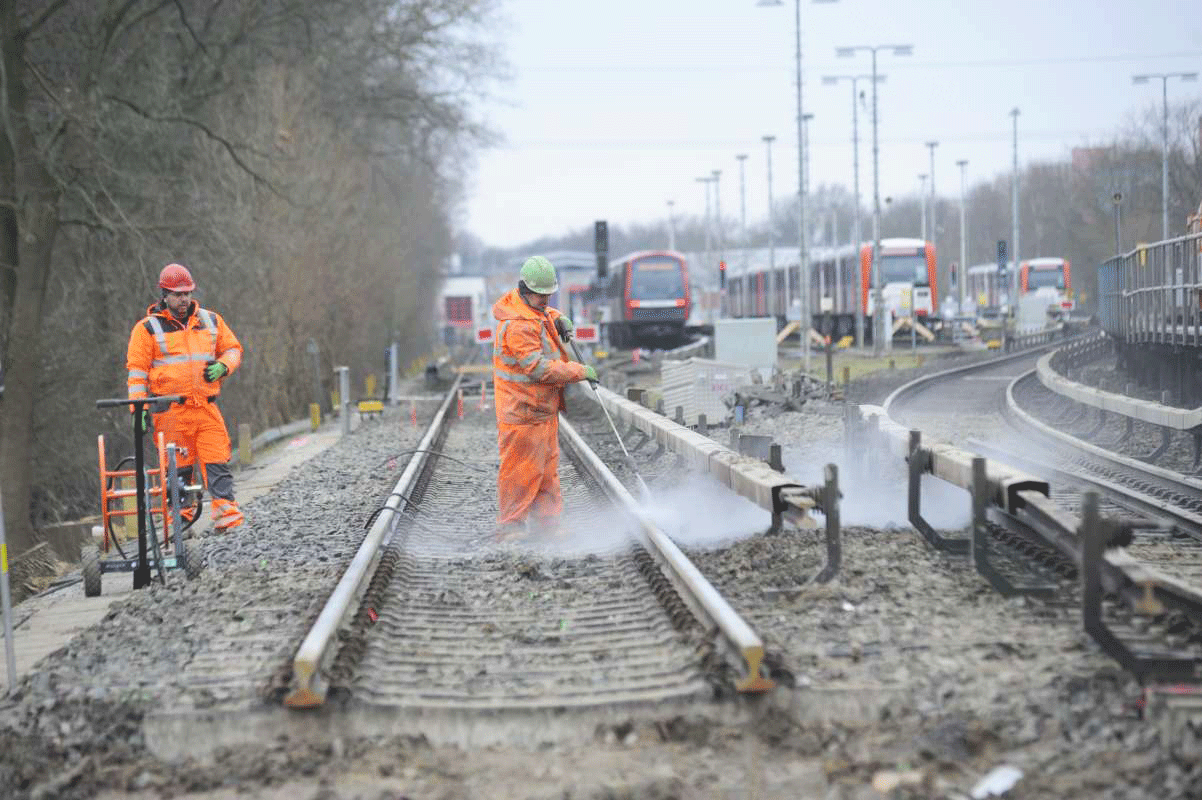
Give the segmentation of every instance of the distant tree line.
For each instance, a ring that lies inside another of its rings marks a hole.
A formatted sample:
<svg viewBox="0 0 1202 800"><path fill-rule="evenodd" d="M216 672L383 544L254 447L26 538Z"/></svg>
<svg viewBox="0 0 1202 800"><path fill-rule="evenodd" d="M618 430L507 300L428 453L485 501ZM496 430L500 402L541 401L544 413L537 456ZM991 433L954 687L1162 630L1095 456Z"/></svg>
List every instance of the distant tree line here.
<svg viewBox="0 0 1202 800"><path fill-rule="evenodd" d="M1073 263L1073 286L1091 308L1096 298L1096 268L1114 254L1114 192L1121 192L1121 248L1161 239L1161 108L1157 106L1130 123L1106 145L1075 148L1073 160L1030 163L1019 172L1020 244L1022 258L1063 255ZM1169 208L1171 236L1183 234L1186 217L1202 203L1202 99L1169 106ZM997 240L1011 240L1011 175L1005 174L966 187L967 264L995 262ZM810 191L807 206L810 242L817 245L851 242L855 202L851 188L838 185L821 185ZM937 188L958 187L956 192L937 195L935 243L938 251L940 295L950 294L950 265L960 260L959 174L949 173ZM490 248L477 240L460 241L461 249L485 270L510 264L522 253L564 249L592 250L593 234L590 222L565 236L542 238L512 249ZM882 199L882 236L918 236L921 229L921 197L912 195ZM612 254L668 245L667 219L645 224L608 226ZM797 200L794 192L775 198L775 243L797 244ZM700 252L705 247L705 219L698 216L681 216L674 223L678 250ZM865 242L872 236L870 176L863 174L861 230ZM766 219L748 220L748 243L754 247L767 246L770 237ZM725 214L721 222L727 249L740 245L739 217ZM710 239L718 241L716 224Z"/></svg>
<svg viewBox="0 0 1202 800"><path fill-rule="evenodd" d="M115 436L114 450L130 453L128 415L95 410L95 398L125 396L125 351L130 328L158 298L157 271L171 260L189 265L199 285L197 300L223 314L246 346L245 362L223 393L222 407L231 427L246 421L258 430L296 417L315 399L313 357L306 349L315 345L327 404L332 365L347 364L356 376L382 371L387 344L399 339L406 357L424 352L438 276L452 251L451 218L464 184L460 164L490 136L471 110L498 67L489 30L493 0L0 0L0 350L6 381L0 408L0 484L10 545L16 553L33 543L32 525L96 511L96 434Z"/></svg>

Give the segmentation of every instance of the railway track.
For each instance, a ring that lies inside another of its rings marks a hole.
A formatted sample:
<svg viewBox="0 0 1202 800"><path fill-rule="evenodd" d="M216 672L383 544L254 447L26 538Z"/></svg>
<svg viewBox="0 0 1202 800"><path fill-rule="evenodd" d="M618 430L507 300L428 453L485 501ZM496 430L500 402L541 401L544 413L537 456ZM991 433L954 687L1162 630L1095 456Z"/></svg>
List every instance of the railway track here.
<svg viewBox="0 0 1202 800"><path fill-rule="evenodd" d="M763 644L673 544L633 507L633 500L567 421L561 418L561 479L566 503L560 531L507 542L495 541L496 428L492 406L480 411L473 402L461 420L457 413L457 388L452 388L384 508L379 510L359 552L297 651L286 706L312 707L334 695L360 708L481 712L653 706L712 697L716 689L765 690L773 684L761 674Z"/></svg>
<svg viewBox="0 0 1202 800"><path fill-rule="evenodd" d="M1050 482L1050 507L1042 507L1037 496L1026 497L1035 504L1026 510L1018 506L1020 524L998 525L1007 515L993 514L988 532L1020 575L1024 558L1033 564L1032 572L1047 577L1049 568L1061 577L1075 576L1086 545L1080 534L1083 519L1094 511L1084 509L1084 491L1098 492L1098 511L1131 531L1128 542L1101 559L1100 574L1108 599L1102 603L1104 624L1094 623L1094 632L1112 623L1126 632L1118 638L1105 633L1100 640L1124 665L1137 671L1163 669L1181 677L1200 656L1197 646L1198 620L1202 619L1202 539L1198 539L1195 480L1113 453L1064 433L1019 402L1018 397L1030 398L1036 354L1014 356L926 378L894 392L887 406L900 422L918 427L932 417L922 405L940 397L944 406L995 409L993 426L974 425L958 444ZM1052 577L1042 588L1046 596L1076 599L1080 587ZM1125 636L1129 644L1115 644ZM1126 605L1116 601L1125 595ZM1144 645L1146 655L1136 653Z"/></svg>

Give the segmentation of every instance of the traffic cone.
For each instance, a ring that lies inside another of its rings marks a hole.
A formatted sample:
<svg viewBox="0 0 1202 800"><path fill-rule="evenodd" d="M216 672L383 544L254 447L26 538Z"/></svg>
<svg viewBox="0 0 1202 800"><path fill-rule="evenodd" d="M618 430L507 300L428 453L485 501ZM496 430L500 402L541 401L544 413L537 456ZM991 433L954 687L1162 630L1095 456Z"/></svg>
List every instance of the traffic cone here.
<svg viewBox="0 0 1202 800"><path fill-rule="evenodd" d="M415 430L417 427L417 418L415 401L411 398L411 414L410 412L412 426Z"/></svg>
<svg viewBox="0 0 1202 800"><path fill-rule="evenodd" d="M462 420L464 418L463 389L458 389L457 404L458 419Z"/></svg>

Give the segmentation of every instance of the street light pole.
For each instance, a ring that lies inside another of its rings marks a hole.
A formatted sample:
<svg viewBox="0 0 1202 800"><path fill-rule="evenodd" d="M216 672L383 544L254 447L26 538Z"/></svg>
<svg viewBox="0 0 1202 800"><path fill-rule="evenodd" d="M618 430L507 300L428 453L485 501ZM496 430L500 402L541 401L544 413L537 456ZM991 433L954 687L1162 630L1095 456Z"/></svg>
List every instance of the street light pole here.
<svg viewBox="0 0 1202 800"><path fill-rule="evenodd" d="M772 146L775 136L771 135L763 135L762 140L766 143L767 163L768 226L769 268L769 296L766 300L765 307L767 315L775 317L776 298L778 290L778 284L775 266L774 236L775 232L772 186Z"/></svg>
<svg viewBox="0 0 1202 800"><path fill-rule="evenodd" d="M853 133L852 139L853 147L853 157L854 211L852 236L853 242L853 269L857 274L861 268L860 249L863 241L861 219L861 203L858 154L858 105L859 101L858 82L862 80L872 80L874 84L878 82L884 82L886 76L858 75L823 76L823 84L834 85L841 81L848 81L852 87ZM865 336L865 309L862 294L859 288L860 282L854 281L856 301L856 337L857 347L863 348Z"/></svg>
<svg viewBox="0 0 1202 800"><path fill-rule="evenodd" d="M1161 79L1162 85L1162 240L1167 240L1169 236L1168 191L1168 128L1167 87L1168 79L1177 78L1183 81L1195 81L1199 73L1193 72L1176 72L1174 73L1148 74L1133 76L1133 84L1146 84L1152 79Z"/></svg>
<svg viewBox="0 0 1202 800"><path fill-rule="evenodd" d="M795 61L796 113L798 160L798 186L799 276L802 310L802 330L804 370L809 371L811 361L809 303L809 267L806 218L806 200L805 149L803 127L803 96L801 30L801 0L795 0ZM787 274L785 280L785 308L791 307L791 291ZM759 6L782 6L781 0L760 0ZM836 2L836 0L813 0L817 2Z"/></svg>
<svg viewBox="0 0 1202 800"><path fill-rule="evenodd" d="M720 196L720 180L721 170L714 169L712 173L714 185L715 205L715 213L717 228L717 243L719 254L719 262L724 261L725 257L724 248L725 243L724 234L724 225L721 213Z"/></svg>
<svg viewBox="0 0 1202 800"><path fill-rule="evenodd" d="M710 209L710 198L709 185L714 179L710 176L695 178L696 182L704 184L705 190L705 206L704 235L705 261L708 267L711 260L711 232Z"/></svg>
<svg viewBox="0 0 1202 800"><path fill-rule="evenodd" d="M835 50L838 57L851 57L858 51L869 51L872 55L871 79L873 90L873 189L874 199L872 267L874 279L874 355L880 355L882 345L891 349L891 338L887 332L886 315L884 311L882 273L880 266L881 237L880 232L881 213L879 187L879 142L878 133L877 50L886 49L899 56L907 56L912 54L912 45L877 45L865 46L840 47Z"/></svg>
<svg viewBox="0 0 1202 800"><path fill-rule="evenodd" d="M965 172L968 161L963 159L956 162L960 169L961 175L960 198L960 261L957 285L957 304L958 314L962 314L963 310L965 294L965 285L967 278L967 242L966 219L965 190Z"/></svg>
<svg viewBox="0 0 1202 800"><path fill-rule="evenodd" d="M938 260L939 250L937 244L938 229L937 224L937 212L936 205L937 199L935 185L935 164L934 153L935 149L938 145L938 141L928 141L926 144L930 151L930 170L929 174L930 180L930 241L936 245L936 260Z"/></svg>
<svg viewBox="0 0 1202 800"><path fill-rule="evenodd" d="M745 174L745 164L748 154L739 154L735 156L739 164L740 190L740 246L742 253L742 273L745 277L748 273L748 249L746 219Z"/></svg>
<svg viewBox="0 0 1202 800"><path fill-rule="evenodd" d="M805 353L806 357L806 368L808 372L810 350L808 332L812 324L812 315L810 291L813 284L809 260L808 233L807 228L806 263L804 270L799 267L799 284L804 278L804 283L800 286L802 334L806 341ZM802 117L802 130L804 146L804 168L802 172L803 180L801 196L808 198L810 174L809 135L809 125L814 117L814 113L804 113ZM820 300L825 294L825 272L819 274L819 296Z"/></svg>
<svg viewBox="0 0 1202 800"><path fill-rule="evenodd" d="M675 251L676 247L675 238L675 230L673 210L674 202L673 200L667 200L668 212L669 234L669 250Z"/></svg>
<svg viewBox="0 0 1202 800"><path fill-rule="evenodd" d="M1014 313L1019 297L1019 263L1020 257L1019 238L1020 232L1019 209L1019 182L1017 148L1017 122L1020 112L1016 106L1010 113L1013 119L1012 178L1012 239L1009 260L1011 265L1010 288L1010 311Z"/></svg>
<svg viewBox="0 0 1202 800"><path fill-rule="evenodd" d="M925 241L927 237L927 223L926 186L927 174L919 174L918 177L920 181L920 196L921 218L921 238Z"/></svg>
<svg viewBox="0 0 1202 800"><path fill-rule="evenodd" d="M805 186L803 98L801 34L801 0L795 0L796 81L796 105L799 179L798 183L799 265L799 280L801 291L802 315L801 336L803 343L803 369L808 375L811 358L809 331L811 326L809 316L809 271L806 229L806 197ZM786 274L786 313L791 304L791 295L788 276Z"/></svg>
<svg viewBox="0 0 1202 800"><path fill-rule="evenodd" d="M1121 191L1115 191L1112 197L1114 209L1114 242L1115 254L1118 255L1122 253L1120 227L1121 229L1121 209L1122 195Z"/></svg>

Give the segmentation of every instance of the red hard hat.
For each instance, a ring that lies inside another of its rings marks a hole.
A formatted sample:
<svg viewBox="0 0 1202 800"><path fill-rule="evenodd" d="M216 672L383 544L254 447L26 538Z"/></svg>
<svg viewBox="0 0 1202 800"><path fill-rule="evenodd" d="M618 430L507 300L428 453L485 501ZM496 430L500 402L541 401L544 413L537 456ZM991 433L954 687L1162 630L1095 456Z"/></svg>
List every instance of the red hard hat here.
<svg viewBox="0 0 1202 800"><path fill-rule="evenodd" d="M162 269L159 279L159 287L173 292L192 292L197 288L188 269L181 264L171 263Z"/></svg>

